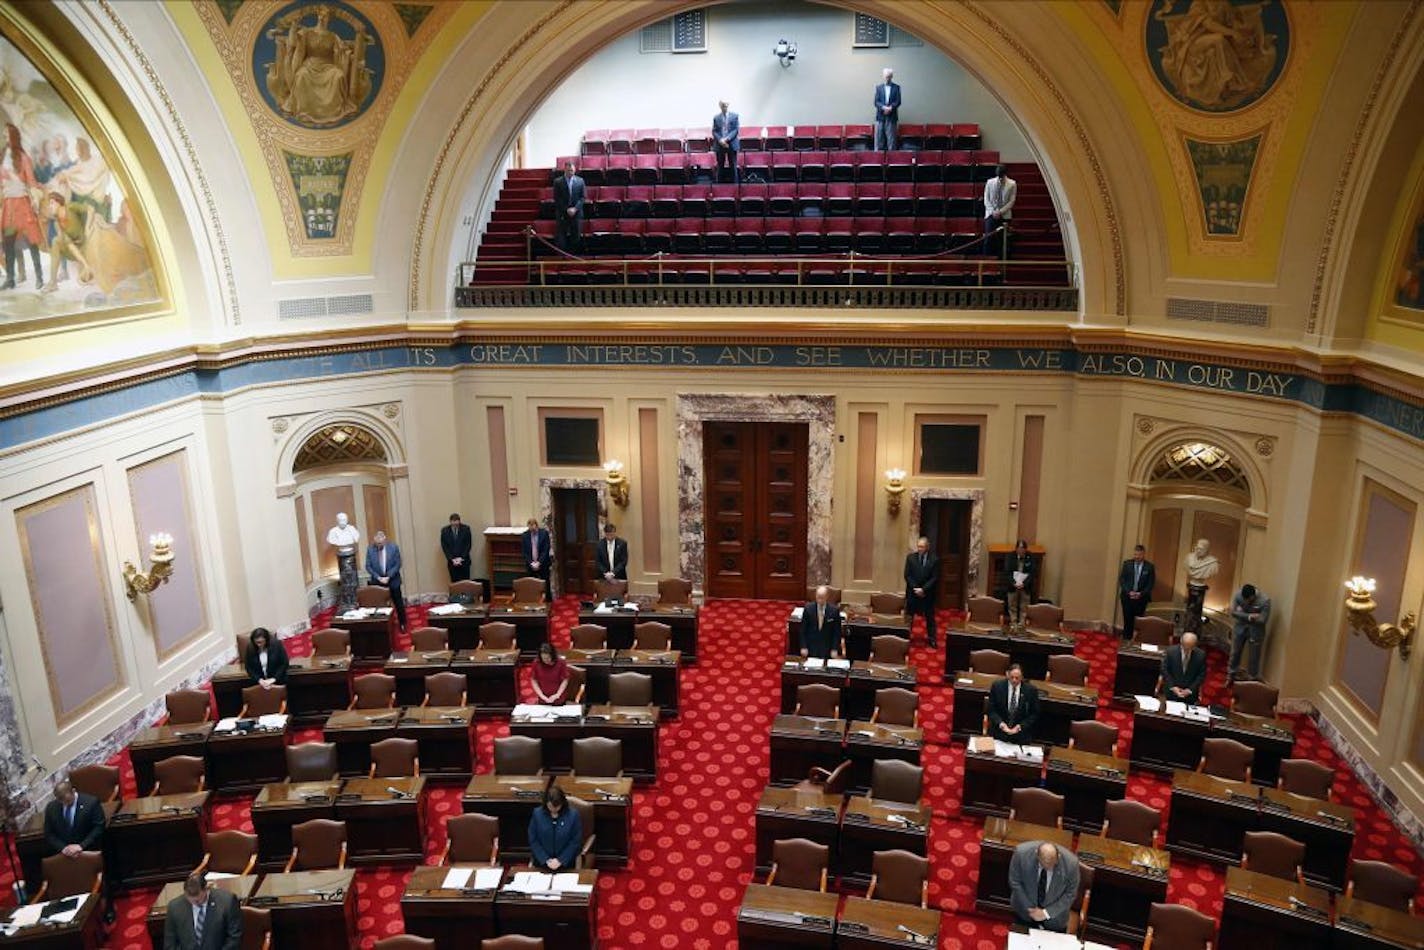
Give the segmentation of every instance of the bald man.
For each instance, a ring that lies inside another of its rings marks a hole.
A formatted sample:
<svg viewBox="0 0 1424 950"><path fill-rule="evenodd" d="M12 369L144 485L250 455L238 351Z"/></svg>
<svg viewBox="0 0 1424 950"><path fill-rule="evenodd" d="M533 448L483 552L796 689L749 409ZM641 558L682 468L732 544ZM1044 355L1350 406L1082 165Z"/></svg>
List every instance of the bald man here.
<svg viewBox="0 0 1424 950"><path fill-rule="evenodd" d="M1031 929L1041 929L1066 933L1071 906L1077 894L1080 873L1078 860L1072 852L1046 841L1029 841L1016 846L1009 867L1009 882L1011 893L1011 906L1016 922Z"/></svg>
<svg viewBox="0 0 1424 950"><path fill-rule="evenodd" d="M1183 634L1178 644L1165 651L1162 666L1163 694L1165 699L1184 702L1195 705L1199 703L1200 692L1206 673L1206 658L1204 650L1198 649L1198 639L1196 633L1188 632Z"/></svg>

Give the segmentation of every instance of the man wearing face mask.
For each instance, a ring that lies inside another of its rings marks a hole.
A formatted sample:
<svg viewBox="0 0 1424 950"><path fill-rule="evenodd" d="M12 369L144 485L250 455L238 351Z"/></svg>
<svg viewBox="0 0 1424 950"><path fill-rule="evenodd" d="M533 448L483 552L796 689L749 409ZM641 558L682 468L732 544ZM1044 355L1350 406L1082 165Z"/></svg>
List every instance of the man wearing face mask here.
<svg viewBox="0 0 1424 950"><path fill-rule="evenodd" d="M344 513L337 513L336 524L328 531L327 542L335 551L341 580L341 591L338 606L339 612L353 609L357 606L356 593L358 582L356 559L360 535L359 530L349 522L348 516Z"/></svg>

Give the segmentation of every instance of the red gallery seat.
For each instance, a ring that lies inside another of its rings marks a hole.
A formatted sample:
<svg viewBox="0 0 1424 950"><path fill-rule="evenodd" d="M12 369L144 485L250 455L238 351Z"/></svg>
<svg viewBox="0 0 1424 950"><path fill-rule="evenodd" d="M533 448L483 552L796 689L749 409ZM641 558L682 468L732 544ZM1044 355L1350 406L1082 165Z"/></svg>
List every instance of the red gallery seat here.
<svg viewBox="0 0 1424 950"><path fill-rule="evenodd" d="M584 134L581 145L581 152L584 156L595 155L603 155L607 153L609 131L605 129L588 131Z"/></svg>
<svg viewBox="0 0 1424 950"><path fill-rule="evenodd" d="M870 182L883 181L885 169L883 153L874 151L866 151L857 153L855 177L857 182Z"/></svg>
<svg viewBox="0 0 1424 950"><path fill-rule="evenodd" d="M885 185L884 211L885 215L902 216L914 214L915 196L915 185L908 182L900 182Z"/></svg>
<svg viewBox="0 0 1424 950"><path fill-rule="evenodd" d="M806 151L817 147L817 126L796 126L791 136L791 150Z"/></svg>
<svg viewBox="0 0 1424 950"><path fill-rule="evenodd" d="M860 184L856 187L854 213L858 216L884 214L885 185L877 183Z"/></svg>
<svg viewBox="0 0 1424 950"><path fill-rule="evenodd" d="M897 131L898 147L902 149L918 150L923 148L926 131L926 125L917 123L904 123L899 125Z"/></svg>
<svg viewBox="0 0 1424 950"><path fill-rule="evenodd" d="M823 182L827 180L829 152L822 150L814 150L801 153L800 159L799 180L803 182Z"/></svg>
<svg viewBox="0 0 1424 950"><path fill-rule="evenodd" d="M784 151L790 149L790 139L787 126L767 126L764 131L762 148L767 151Z"/></svg>
<svg viewBox="0 0 1424 950"><path fill-rule="evenodd" d="M761 252L764 244L765 222L762 217L739 217L735 219L733 234L733 247L739 253L753 254Z"/></svg>
<svg viewBox="0 0 1424 950"><path fill-rule="evenodd" d="M816 148L826 150L840 149L844 140L844 125L821 125L816 127Z"/></svg>
<svg viewBox="0 0 1424 950"><path fill-rule="evenodd" d="M662 184L654 188L649 214L658 217L674 217L679 213L681 187L677 185Z"/></svg>
<svg viewBox="0 0 1424 950"><path fill-rule="evenodd" d="M805 215L817 215L825 213L825 208L828 186L821 184L801 184L797 194L797 206L794 213Z"/></svg>
<svg viewBox="0 0 1424 950"><path fill-rule="evenodd" d="M944 216L946 207L946 195L948 186L942 183L922 183L914 185L914 213L918 216Z"/></svg>
<svg viewBox="0 0 1424 950"><path fill-rule="evenodd" d="M680 194L680 216L701 218L707 216L710 199L710 186L696 184L683 185Z"/></svg>
<svg viewBox="0 0 1424 950"><path fill-rule="evenodd" d="M769 190L769 186L765 184L743 184L740 188L737 206L737 215L747 215L760 216L766 213Z"/></svg>
<svg viewBox="0 0 1424 950"><path fill-rule="evenodd" d="M946 182L967 182L973 180L973 168L972 153L968 151L957 150L943 153L943 177Z"/></svg>
<svg viewBox="0 0 1424 950"><path fill-rule="evenodd" d="M827 180L831 182L849 182L854 180L856 153L848 150L840 150L828 152L827 169Z"/></svg>
<svg viewBox="0 0 1424 950"><path fill-rule="evenodd" d="M658 133L658 151L664 154L684 154L685 130L680 128L675 129L661 129Z"/></svg>
<svg viewBox="0 0 1424 950"><path fill-rule="evenodd" d="M917 182L939 182L943 180L944 166L943 152L938 149L926 149L921 151L916 155L913 180Z"/></svg>
<svg viewBox="0 0 1424 950"><path fill-rule="evenodd" d="M771 153L760 149L748 150L744 147L741 153L742 173L743 180L754 175L765 181L770 179L771 169Z"/></svg>
<svg viewBox="0 0 1424 950"><path fill-rule="evenodd" d="M922 150L947 150L952 148L953 139L952 126L948 124L927 124L926 133Z"/></svg>
<svg viewBox="0 0 1424 950"><path fill-rule="evenodd" d="M662 184L674 185L683 183L687 180L688 156L680 152L666 152L657 156L657 165L659 180Z"/></svg>
<svg viewBox="0 0 1424 950"><path fill-rule="evenodd" d="M914 250L917 236L916 219L912 217L902 216L886 218L884 230L884 248L886 252L893 254L905 254Z"/></svg>
<svg viewBox="0 0 1424 950"><path fill-rule="evenodd" d="M604 182L611 185L627 185L631 183L631 177L634 160L634 156L630 153L614 153L607 157L604 173Z"/></svg>
<svg viewBox="0 0 1424 950"><path fill-rule="evenodd" d="M791 183L772 184L769 189L766 205L765 213L777 216L785 216L797 213L798 207L798 190L801 186Z"/></svg>
<svg viewBox="0 0 1424 950"><path fill-rule="evenodd" d="M622 217L645 217L649 215L654 194L654 187L647 185L632 185L625 190L622 202Z"/></svg>
<svg viewBox="0 0 1424 950"><path fill-rule="evenodd" d="M770 180L780 182L793 182L798 180L801 156L799 152L785 151L773 153L771 163L771 173Z"/></svg>
<svg viewBox="0 0 1424 950"><path fill-rule="evenodd" d="M739 186L730 184L711 185L707 212L709 216L730 216L736 213Z"/></svg>
<svg viewBox="0 0 1424 950"><path fill-rule="evenodd" d="M827 225L826 219L818 217L798 217L791 220L794 226L794 249L799 254L808 254L821 252L823 245L823 240Z"/></svg>
<svg viewBox="0 0 1424 950"><path fill-rule="evenodd" d="M873 143L873 130L871 125L845 125L842 148L852 150L861 150L868 149Z"/></svg>
<svg viewBox="0 0 1424 950"><path fill-rule="evenodd" d="M905 150L897 150L886 153L884 172L884 177L887 182L905 182L912 181L914 177L916 156L916 152Z"/></svg>
<svg viewBox="0 0 1424 950"><path fill-rule="evenodd" d="M980 148L982 141L979 124L956 124L952 126L953 142L951 148L965 150L974 150Z"/></svg>
<svg viewBox="0 0 1424 950"><path fill-rule="evenodd" d="M610 131L608 137L608 153L612 155L632 153L632 145L635 132L631 129L616 129Z"/></svg>
<svg viewBox="0 0 1424 950"><path fill-rule="evenodd" d="M827 186L827 197L825 203L825 213L838 216L853 214L856 192L856 186L848 183L832 183Z"/></svg>

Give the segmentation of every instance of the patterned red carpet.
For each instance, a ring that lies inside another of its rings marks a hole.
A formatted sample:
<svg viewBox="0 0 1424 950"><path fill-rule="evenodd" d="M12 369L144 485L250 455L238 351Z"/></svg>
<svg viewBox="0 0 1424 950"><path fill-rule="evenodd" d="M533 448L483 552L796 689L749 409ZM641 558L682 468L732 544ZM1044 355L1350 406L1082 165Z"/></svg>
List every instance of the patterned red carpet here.
<svg viewBox="0 0 1424 950"><path fill-rule="evenodd" d="M779 701L778 675L788 604L718 600L702 611L699 665L683 669L681 718L662 727L659 782L635 796L630 869L600 875L598 921L600 945L605 948L690 948L714 950L736 946L735 914L754 862L753 814L768 773L768 732ZM931 832L931 903L945 910L939 946L985 950L1004 946L1006 925L972 913L978 864L980 822L959 816L964 750L947 742L952 690L941 684L942 656L917 645L911 656L919 671L922 720L926 730L926 796L936 813ZM1336 766L1336 798L1357 810L1356 856L1392 861L1420 874L1424 860L1392 825L1306 717L1297 718L1297 754ZM407 869L366 869L357 874L362 948L402 929L399 904ZM1219 914L1224 875L1212 866L1174 858L1168 897L1213 915ZM111 947L148 947L144 919L157 893L151 889L131 892L119 901ZM1106 695L1111 689L1116 644L1106 635L1080 634L1078 654L1092 663L1091 681ZM438 785L431 794L427 859L433 861L443 847L443 819L458 812L460 788ZM212 827L251 829L248 799L224 799L212 809ZM1168 783L1134 772L1128 795L1165 811L1169 803ZM507 723L479 724L478 770L490 770L492 739L507 732ZM565 644L577 609L573 597L558 602L552 622L555 643ZM1224 662L1213 653L1205 699L1218 701L1224 693ZM1104 705L1098 715L1130 736L1131 715ZM114 760L124 768L125 796L136 794L126 752ZM298 656L309 649L305 635L287 644ZM410 619L417 624L424 614L416 610ZM316 738L314 729L297 739Z"/></svg>

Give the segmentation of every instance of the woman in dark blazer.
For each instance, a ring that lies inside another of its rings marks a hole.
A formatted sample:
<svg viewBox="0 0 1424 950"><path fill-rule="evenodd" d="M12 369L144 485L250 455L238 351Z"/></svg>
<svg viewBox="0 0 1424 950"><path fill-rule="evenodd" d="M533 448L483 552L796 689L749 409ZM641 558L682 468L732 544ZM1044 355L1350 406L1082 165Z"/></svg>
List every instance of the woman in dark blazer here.
<svg viewBox="0 0 1424 950"><path fill-rule="evenodd" d="M569 806L564 790L552 785L545 794L543 804L531 814L528 832L533 865L541 870L560 871L573 869L583 842L583 834L579 813Z"/></svg>
<svg viewBox="0 0 1424 950"><path fill-rule="evenodd" d="M267 687L286 684L289 664L288 657L284 647L266 628L259 627L252 630L248 649L244 658L245 669L253 684Z"/></svg>

